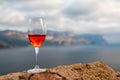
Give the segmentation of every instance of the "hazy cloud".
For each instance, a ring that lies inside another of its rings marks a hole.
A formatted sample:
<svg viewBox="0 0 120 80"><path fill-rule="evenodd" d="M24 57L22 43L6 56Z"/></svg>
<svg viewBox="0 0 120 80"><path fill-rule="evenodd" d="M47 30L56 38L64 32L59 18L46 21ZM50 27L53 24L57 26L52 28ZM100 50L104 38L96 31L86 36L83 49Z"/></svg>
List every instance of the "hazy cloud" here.
<svg viewBox="0 0 120 80"><path fill-rule="evenodd" d="M74 18L78 17L83 16L89 15L95 11L93 10L96 10L98 6L97 5L97 1L99 0L75 0L71 1L63 11L63 14L66 16Z"/></svg>
<svg viewBox="0 0 120 80"><path fill-rule="evenodd" d="M47 25L49 29L60 30L67 30L73 31L77 33L100 33L104 34L115 33L120 33L120 1L118 0L47 0L49 1L43 0L2 0L0 6L0 11L1 13L0 18L0 29L5 29L5 28L5 25L7 29L13 27L11 26L15 24L21 26L21 30L24 30L26 22L27 18L35 16L40 16L45 17ZM3 24L4 26L4 27L1 27ZM18 26L15 28L17 29ZM13 26L14 28L16 27L14 26Z"/></svg>

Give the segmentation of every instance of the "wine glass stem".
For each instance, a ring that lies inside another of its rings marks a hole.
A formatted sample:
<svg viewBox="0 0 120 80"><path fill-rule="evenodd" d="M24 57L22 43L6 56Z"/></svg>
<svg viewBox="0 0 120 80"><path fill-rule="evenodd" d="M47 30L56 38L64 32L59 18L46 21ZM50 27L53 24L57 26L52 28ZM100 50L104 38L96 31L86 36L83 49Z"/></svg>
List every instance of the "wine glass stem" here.
<svg viewBox="0 0 120 80"><path fill-rule="evenodd" d="M35 57L36 61L35 68L39 68L38 61L38 57L39 51L39 47L35 47Z"/></svg>

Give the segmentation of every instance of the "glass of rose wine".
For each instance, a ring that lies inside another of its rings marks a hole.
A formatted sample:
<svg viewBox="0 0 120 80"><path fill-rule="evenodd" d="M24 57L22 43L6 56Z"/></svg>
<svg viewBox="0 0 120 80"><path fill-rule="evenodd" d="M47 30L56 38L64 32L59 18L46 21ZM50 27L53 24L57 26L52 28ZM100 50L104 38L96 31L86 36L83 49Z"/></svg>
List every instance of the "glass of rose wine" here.
<svg viewBox="0 0 120 80"><path fill-rule="evenodd" d="M33 69L29 69L28 72L28 73L43 72L45 71L45 69L41 69L38 64L38 59L39 49L42 45L45 39L46 35L46 27L44 19L40 17L33 17L35 18L31 18L29 19L28 32L28 37L30 42L35 49L35 55L36 63L34 68Z"/></svg>

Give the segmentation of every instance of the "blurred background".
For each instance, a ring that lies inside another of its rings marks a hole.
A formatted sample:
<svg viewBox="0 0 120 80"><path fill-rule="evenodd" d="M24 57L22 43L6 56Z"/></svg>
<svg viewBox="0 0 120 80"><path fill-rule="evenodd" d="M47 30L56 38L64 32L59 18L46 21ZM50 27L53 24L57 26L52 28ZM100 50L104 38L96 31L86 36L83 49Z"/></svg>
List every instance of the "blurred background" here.
<svg viewBox="0 0 120 80"><path fill-rule="evenodd" d="M43 0L0 0L0 75L5 74L11 72L22 71L34 67L34 61L35 63L34 56L34 49L31 45L28 40L27 34L27 30L28 24L27 20L32 17L44 17L46 22L47 28L47 36L45 41L43 45L40 49L39 59L39 63L41 67L46 68L54 67L60 65L64 65L76 63L87 63L97 61L103 61L107 64L113 68L118 71L120 71L120 64L119 66L120 56L120 1L118 0L63 0L47 0L49 1Z"/></svg>

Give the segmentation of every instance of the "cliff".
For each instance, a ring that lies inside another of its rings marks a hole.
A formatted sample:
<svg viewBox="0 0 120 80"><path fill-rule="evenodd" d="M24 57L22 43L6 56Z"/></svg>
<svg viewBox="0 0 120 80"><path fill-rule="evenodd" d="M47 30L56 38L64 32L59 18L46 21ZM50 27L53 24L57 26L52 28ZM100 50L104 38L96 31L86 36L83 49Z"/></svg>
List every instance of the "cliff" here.
<svg viewBox="0 0 120 80"><path fill-rule="evenodd" d="M96 62L85 64L78 64L66 65L55 67L56 68L47 69L47 71L42 73L27 74L27 73L25 70L24 72L10 73L6 75L0 76L0 80L28 80L26 79L33 80L120 80L120 73L116 73L113 69L104 63L99 61L100 62Z"/></svg>

